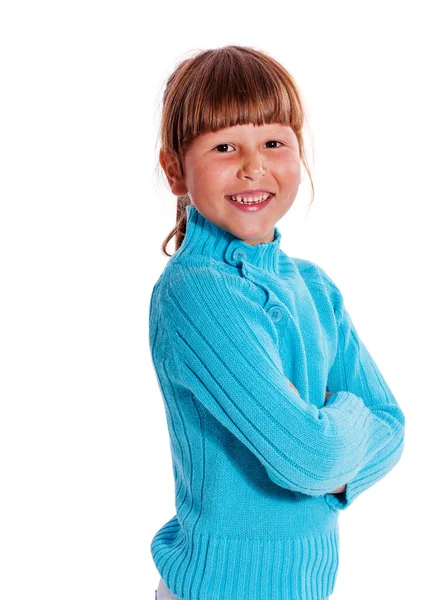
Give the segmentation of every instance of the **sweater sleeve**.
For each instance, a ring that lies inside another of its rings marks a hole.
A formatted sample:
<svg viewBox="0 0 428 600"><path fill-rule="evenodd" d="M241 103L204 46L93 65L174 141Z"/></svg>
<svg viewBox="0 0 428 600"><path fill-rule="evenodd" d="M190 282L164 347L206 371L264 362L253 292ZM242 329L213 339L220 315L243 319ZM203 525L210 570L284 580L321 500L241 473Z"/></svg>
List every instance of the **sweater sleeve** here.
<svg viewBox="0 0 428 600"><path fill-rule="evenodd" d="M359 337L353 322L343 302L343 296L327 274L322 270L323 274L329 285L334 287L338 293L339 301L336 315L338 336L338 347L336 357L328 376L327 389L334 393L334 390L345 390L362 399L367 408L391 428L391 433L386 445L381 441L377 452L354 476L348 479L345 491L338 494L327 494L326 500L332 507L343 510L351 504L359 494L385 476L399 460L403 452L404 446L404 439L405 417L391 391L374 361L363 342ZM325 403L328 407L329 400Z"/></svg>
<svg viewBox="0 0 428 600"><path fill-rule="evenodd" d="M321 409L301 398L284 375L283 363L288 357L279 355L277 330L274 323L263 307L248 297L239 277L219 272L206 265L191 265L175 264L170 274L165 291L161 297L162 313L169 331L170 355L174 364L174 376L204 407L251 451L264 466L270 479L281 487L313 496L323 495L356 477L391 438L393 421L371 411L358 396L348 391L337 391L330 397L328 406Z"/></svg>

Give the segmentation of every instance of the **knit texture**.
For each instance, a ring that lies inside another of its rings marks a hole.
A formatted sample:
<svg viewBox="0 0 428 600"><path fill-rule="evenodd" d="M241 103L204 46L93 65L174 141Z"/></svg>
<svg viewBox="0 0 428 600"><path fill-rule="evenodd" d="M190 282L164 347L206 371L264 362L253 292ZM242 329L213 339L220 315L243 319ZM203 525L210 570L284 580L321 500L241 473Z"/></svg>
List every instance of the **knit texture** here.
<svg viewBox="0 0 428 600"><path fill-rule="evenodd" d="M151 552L158 571L171 592L183 600L324 600L333 592L339 563L338 515L362 493L386 475L399 460L403 452L405 418L392 393L353 325L338 287L321 267L307 260L289 257L280 247L281 233L276 226L274 241L252 246L212 223L192 205L186 207L188 229L181 247L173 254L153 289L150 305L149 340L152 358L164 404L169 434L175 490L176 514L158 530L151 542ZM330 493L346 482L346 493ZM333 393L326 401L326 390Z"/></svg>

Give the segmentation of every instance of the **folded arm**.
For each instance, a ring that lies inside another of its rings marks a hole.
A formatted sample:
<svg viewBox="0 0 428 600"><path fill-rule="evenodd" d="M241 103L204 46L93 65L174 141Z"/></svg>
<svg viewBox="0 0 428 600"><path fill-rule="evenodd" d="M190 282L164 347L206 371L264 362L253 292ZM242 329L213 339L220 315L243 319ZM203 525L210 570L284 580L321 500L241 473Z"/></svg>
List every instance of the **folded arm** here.
<svg viewBox="0 0 428 600"><path fill-rule="evenodd" d="M163 315L170 333L171 357L174 362L176 380L187 388L204 407L257 456L272 481L285 488L315 496L325 494L356 477L385 445L389 444L395 425L390 415L381 411L376 413L369 409L361 398L349 391L336 390L329 399L329 404L321 409L303 400L288 383L278 350L277 330L269 315L261 306L249 298L238 277L218 272L206 265L196 266L174 265L168 280L168 286L161 298Z"/></svg>

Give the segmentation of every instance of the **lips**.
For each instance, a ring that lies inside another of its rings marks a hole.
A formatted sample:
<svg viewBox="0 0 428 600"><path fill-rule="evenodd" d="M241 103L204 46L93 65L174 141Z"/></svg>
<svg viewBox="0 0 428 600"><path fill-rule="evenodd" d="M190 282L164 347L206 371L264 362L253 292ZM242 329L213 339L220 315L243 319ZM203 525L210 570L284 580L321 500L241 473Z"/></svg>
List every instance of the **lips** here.
<svg viewBox="0 0 428 600"><path fill-rule="evenodd" d="M270 191L266 189L257 189L255 190L251 190L236 192L232 194L225 196L229 198L232 196L241 196L245 198L249 198L261 195L262 194L270 194L275 195Z"/></svg>
<svg viewBox="0 0 428 600"><path fill-rule="evenodd" d="M231 196L225 196L226 199L232 202L236 203L249 205L252 204L261 204L273 198L275 194L268 192L259 193L248 195L243 195L239 194Z"/></svg>
<svg viewBox="0 0 428 600"><path fill-rule="evenodd" d="M243 202L235 201L230 198L226 196L226 198L230 204L232 206L236 209L243 212L248 213L253 213L258 212L268 206L274 196L270 194L267 200L259 202Z"/></svg>

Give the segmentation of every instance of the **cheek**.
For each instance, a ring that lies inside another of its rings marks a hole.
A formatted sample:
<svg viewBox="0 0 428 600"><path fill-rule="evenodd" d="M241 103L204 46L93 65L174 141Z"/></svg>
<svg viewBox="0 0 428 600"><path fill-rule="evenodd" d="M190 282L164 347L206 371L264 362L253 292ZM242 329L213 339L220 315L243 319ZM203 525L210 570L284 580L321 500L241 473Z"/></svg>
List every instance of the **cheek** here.
<svg viewBox="0 0 428 600"><path fill-rule="evenodd" d="M228 185L230 185L231 176L233 176L233 169L227 168L223 160L223 164L213 163L201 166L193 173L193 181L199 188L203 188L207 191L211 190L215 191L223 189L227 189Z"/></svg>
<svg viewBox="0 0 428 600"><path fill-rule="evenodd" d="M293 180L297 178L300 180L301 170L300 162L300 158L293 157L289 157L280 161L277 161L274 168L278 176L282 177L281 178Z"/></svg>
<svg viewBox="0 0 428 600"><path fill-rule="evenodd" d="M200 166L194 167L187 173L187 179L188 187L195 191L196 191L202 187L207 185L207 178L209 174L205 169Z"/></svg>
<svg viewBox="0 0 428 600"><path fill-rule="evenodd" d="M230 177L236 174L236 166L229 162L228 164L225 160L217 162L213 162L210 166L208 176L219 184L221 185L223 182L230 181Z"/></svg>

